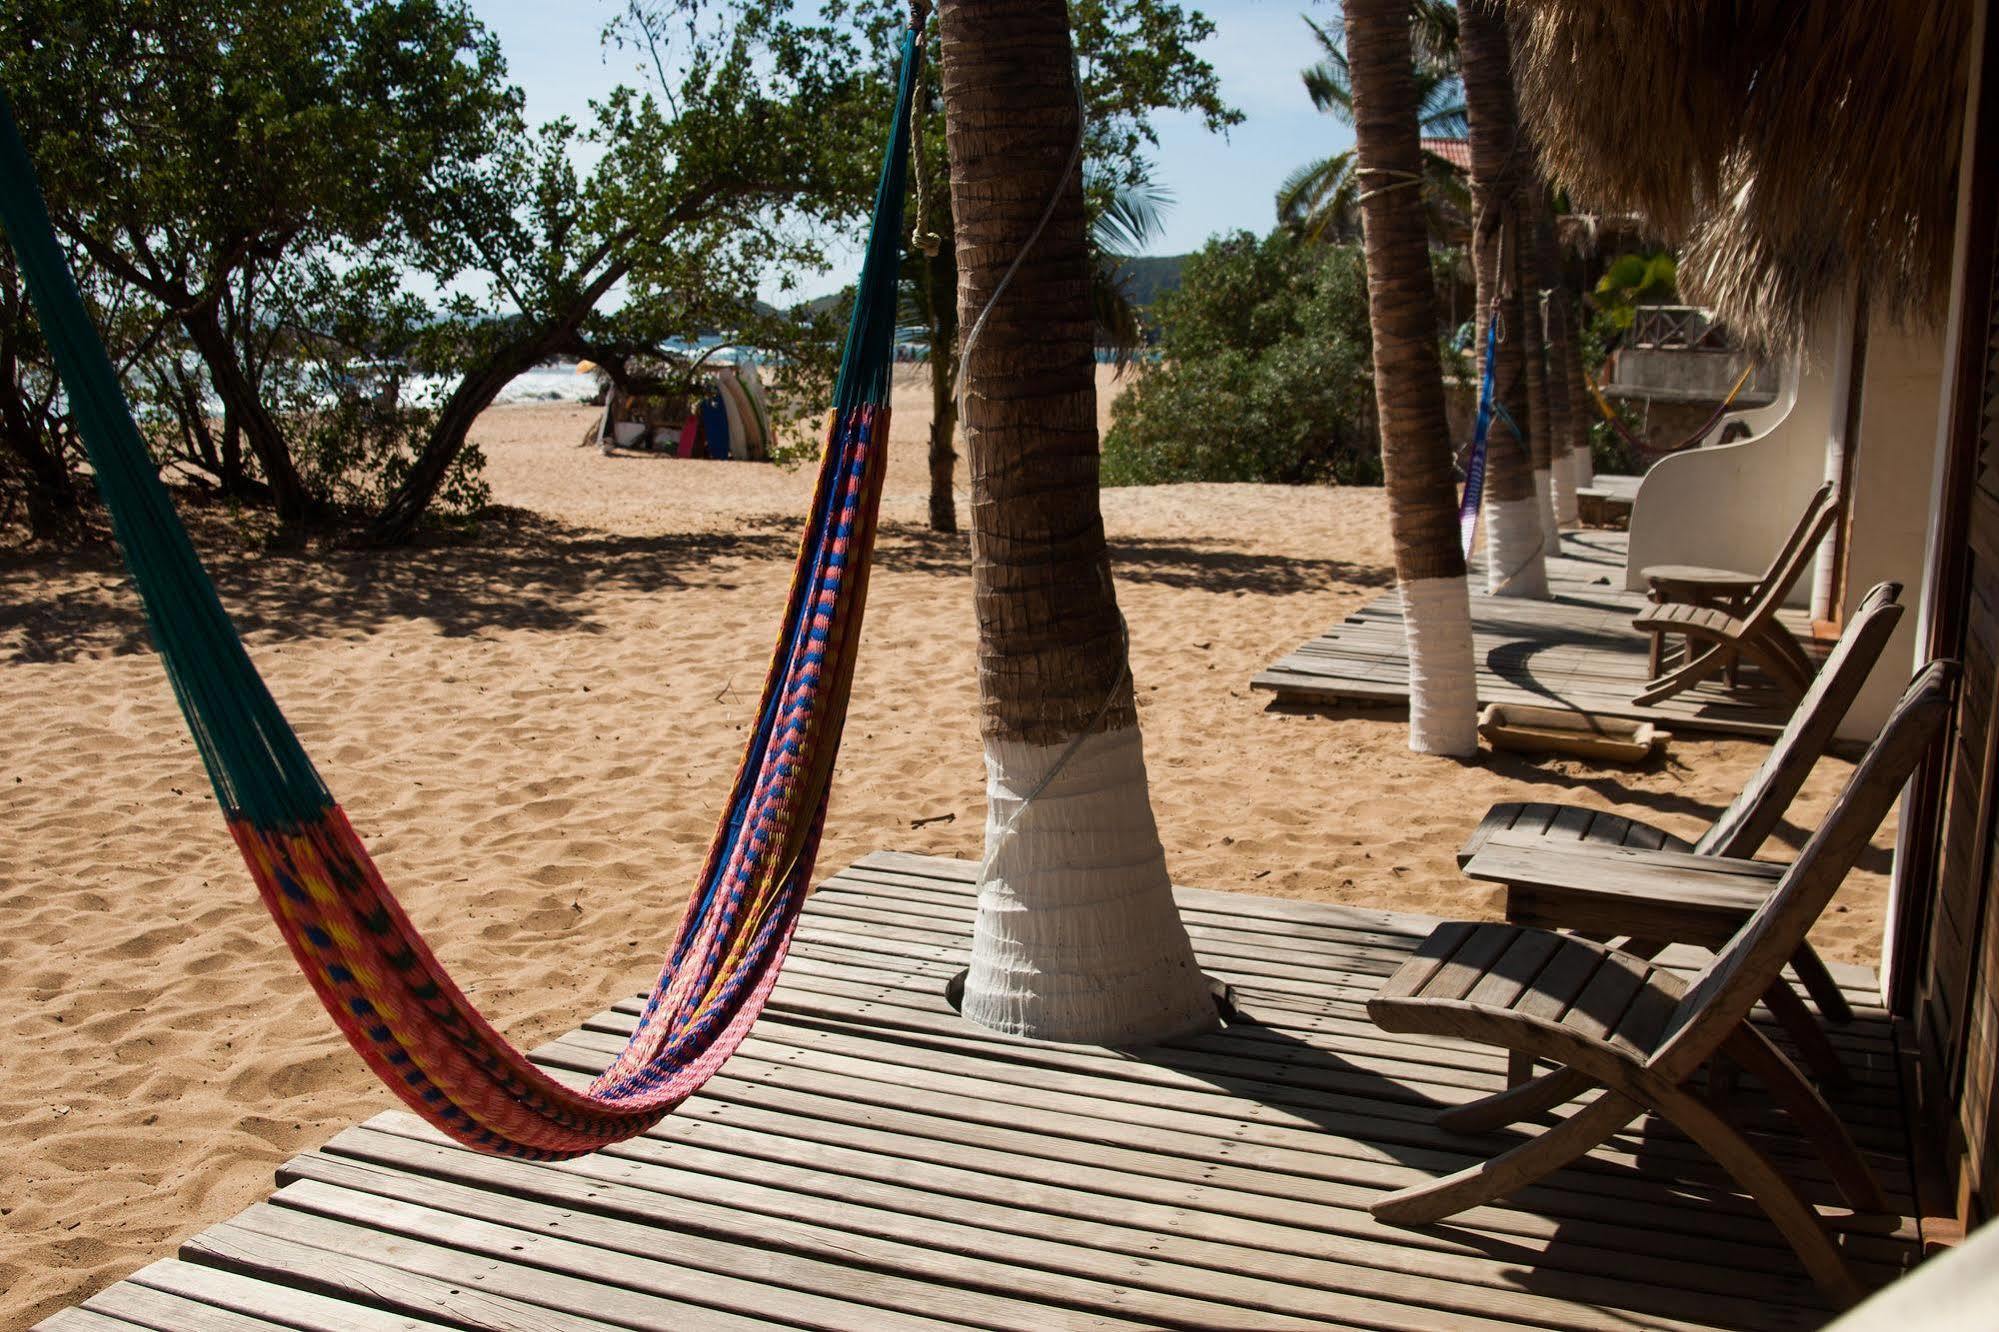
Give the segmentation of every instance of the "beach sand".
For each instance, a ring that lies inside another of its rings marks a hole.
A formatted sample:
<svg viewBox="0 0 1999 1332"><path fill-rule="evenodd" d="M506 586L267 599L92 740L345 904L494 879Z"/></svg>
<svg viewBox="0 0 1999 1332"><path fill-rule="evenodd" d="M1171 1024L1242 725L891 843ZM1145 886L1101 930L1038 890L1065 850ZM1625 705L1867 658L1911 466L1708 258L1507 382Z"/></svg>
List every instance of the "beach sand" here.
<svg viewBox="0 0 1999 1332"><path fill-rule="evenodd" d="M462 984L515 1041L535 1044L649 982L706 849L762 680L812 479L808 470L601 454L578 445L595 409L525 405L491 411L476 428L497 503L523 510L465 547L289 556L213 551L218 582L269 682L395 887ZM118 564L102 554L0 566L0 1186L0 1325L21 1326L124 1275L270 1190L274 1165L393 1102L341 1040L290 961L227 838ZM1633 773L1568 762L1446 761L1410 755L1397 712L1280 713L1247 687L1252 673L1392 585L1384 503L1379 490L1189 485L1104 494L1161 831L1175 880L1203 887L1452 915L1491 914L1494 894L1459 877L1452 852L1491 801L1531 797L1627 807L1687 835L1717 814L1765 752L1759 745L1679 737L1663 765ZM869 618L821 867L828 872L877 847L976 857L983 824L967 545L925 531L924 392L905 368ZM1873 962L1885 903L1886 833L1814 934L1831 958ZM1814 775L1779 839L1794 849L1851 767L1830 759Z"/></svg>

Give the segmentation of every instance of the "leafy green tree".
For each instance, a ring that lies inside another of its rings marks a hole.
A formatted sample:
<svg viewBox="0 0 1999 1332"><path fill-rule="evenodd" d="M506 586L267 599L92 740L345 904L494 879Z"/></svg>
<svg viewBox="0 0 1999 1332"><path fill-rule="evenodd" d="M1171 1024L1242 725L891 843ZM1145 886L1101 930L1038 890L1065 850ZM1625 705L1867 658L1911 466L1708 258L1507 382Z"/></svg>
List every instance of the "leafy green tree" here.
<svg viewBox="0 0 1999 1332"><path fill-rule="evenodd" d="M1132 387L1117 400L1103 447L1103 474L1107 484L1147 484L1180 481L1340 482L1378 484L1381 478L1373 404L1365 268L1358 246L1308 244L1280 228L1260 241L1246 233L1217 238L1186 261L1181 287L1161 298L1153 313L1162 327L1157 363L1147 364Z"/></svg>
<svg viewBox="0 0 1999 1332"><path fill-rule="evenodd" d="M683 387L692 382L697 360L673 350L701 333L720 329L768 351L791 386L826 383L832 343L824 322L772 318L755 297L765 277L823 265L822 228L861 216L878 156L879 74L859 53L857 33L838 24L795 22L787 0L748 0L732 6L674 0L632 7L610 35L648 51L658 84L647 91L618 87L593 106L595 121L586 132L561 121L510 141L480 163L476 177L432 236L416 238L415 250L432 277L459 290L450 306L459 370L427 441L371 526L373 540L393 543L411 535L463 449L470 425L514 376L555 354L598 359L620 375L640 364L675 369ZM602 152L587 175L574 165L579 140ZM614 311L603 307L615 290L623 299Z"/></svg>
<svg viewBox="0 0 1999 1332"><path fill-rule="evenodd" d="M399 231L423 231L517 109L518 95L502 85L499 50L459 0L162 0L18 0L0 12L0 67L60 230L104 273L172 315L256 463L280 514L291 520L313 513L322 501L301 478L279 419L262 400L240 354L249 315L230 293L269 282L291 259L338 242L366 248ZM230 485L248 485L241 472L224 478Z"/></svg>
<svg viewBox="0 0 1999 1332"><path fill-rule="evenodd" d="M1588 300L1619 335L1634 326L1638 305L1670 303L1676 296L1676 261L1671 251L1659 251L1649 254L1626 253L1608 264Z"/></svg>
<svg viewBox="0 0 1999 1332"><path fill-rule="evenodd" d="M1422 0L1412 7L1411 26L1415 56L1414 74L1420 130L1429 137L1463 138L1467 133L1466 109L1458 76L1458 19L1455 5L1437 0ZM1309 162L1282 182L1275 200L1279 222L1308 239L1353 243L1360 239L1360 182L1353 148ZM1315 107L1351 129L1354 119L1351 79L1343 37L1306 17L1305 21L1323 55L1301 77ZM1462 230L1470 210L1469 190L1457 169L1437 154L1424 152L1422 193L1434 238Z"/></svg>

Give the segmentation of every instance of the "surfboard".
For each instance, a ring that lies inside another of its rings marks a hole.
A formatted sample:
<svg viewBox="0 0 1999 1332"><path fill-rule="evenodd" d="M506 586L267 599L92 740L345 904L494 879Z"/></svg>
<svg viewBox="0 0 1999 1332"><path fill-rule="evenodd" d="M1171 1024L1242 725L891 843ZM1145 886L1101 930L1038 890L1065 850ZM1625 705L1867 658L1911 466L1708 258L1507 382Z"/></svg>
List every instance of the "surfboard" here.
<svg viewBox="0 0 1999 1332"><path fill-rule="evenodd" d="M750 403L758 425L757 447L753 451L753 456L759 460L767 460L776 446L775 432L761 379L759 363L753 357L745 357L737 363L738 378Z"/></svg>
<svg viewBox="0 0 1999 1332"><path fill-rule="evenodd" d="M729 456L729 424L725 407L719 395L703 399L700 408L701 423L705 444L705 457L714 460L726 460Z"/></svg>
<svg viewBox="0 0 1999 1332"><path fill-rule="evenodd" d="M731 374L726 370L718 372L715 383L716 395L721 401L728 425L729 437L728 458L739 461L748 459L748 431L741 412Z"/></svg>
<svg viewBox="0 0 1999 1332"><path fill-rule="evenodd" d="M744 448L739 456L746 461L761 458L767 452L760 424L749 396L737 372L725 369L720 373L719 380L723 391L734 410L735 418L742 426Z"/></svg>

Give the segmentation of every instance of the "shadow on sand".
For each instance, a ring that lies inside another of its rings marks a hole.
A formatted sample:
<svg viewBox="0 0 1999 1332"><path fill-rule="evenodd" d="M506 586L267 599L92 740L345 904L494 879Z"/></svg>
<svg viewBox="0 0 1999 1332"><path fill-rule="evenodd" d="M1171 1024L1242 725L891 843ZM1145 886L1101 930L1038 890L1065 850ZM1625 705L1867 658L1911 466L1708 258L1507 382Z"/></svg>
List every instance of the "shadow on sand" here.
<svg viewBox="0 0 1999 1332"><path fill-rule="evenodd" d="M245 635L284 640L363 634L390 623L427 619L446 638L492 631L597 632L589 597L604 590L644 594L695 586L726 590L745 565L792 563L798 550L798 520L775 514L749 516L733 531L624 535L573 527L521 510L491 510L476 537L387 550L329 543L298 551L245 549L242 536L195 508L188 519L224 600ZM0 561L0 662L57 662L82 657L150 651L141 609L113 547L101 544L59 556L13 556ZM1318 591L1337 584L1385 584L1388 571L1330 559L1307 559L1243 552L1220 541L1136 539L1114 542L1112 557L1118 578L1128 583L1233 594L1277 596ZM876 564L883 572L954 576L970 573L969 540L908 524L884 523Z"/></svg>

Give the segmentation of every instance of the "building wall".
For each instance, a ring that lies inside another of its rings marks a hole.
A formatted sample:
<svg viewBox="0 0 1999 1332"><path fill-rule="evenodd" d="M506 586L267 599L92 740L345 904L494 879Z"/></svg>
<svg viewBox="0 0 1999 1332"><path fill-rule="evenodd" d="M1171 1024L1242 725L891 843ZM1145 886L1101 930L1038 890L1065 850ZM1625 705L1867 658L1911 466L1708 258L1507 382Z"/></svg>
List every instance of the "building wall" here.
<svg viewBox="0 0 1999 1332"><path fill-rule="evenodd" d="M1940 328L1906 332L1877 316L1870 327L1862 377L1859 427L1852 448L1841 612L1843 622L1870 588L1885 579L1902 583L1905 605L1913 605L1920 593L1929 526L1930 481L1936 456L1944 344ZM1843 738L1866 740L1876 734L1918 663L1916 615L1905 615L1838 734Z"/></svg>
<svg viewBox="0 0 1999 1332"><path fill-rule="evenodd" d="M1632 590L1645 590L1644 569L1658 564L1686 564L1754 572L1766 569L1825 477L1828 445L1844 422L1851 339L1851 317L1842 308L1827 316L1807 341L1798 374L1797 400L1783 419L1765 433L1740 443L1692 450L1661 459L1643 478L1632 512L1626 586ZM1786 605L1808 606L1814 578L1807 571L1791 589Z"/></svg>

